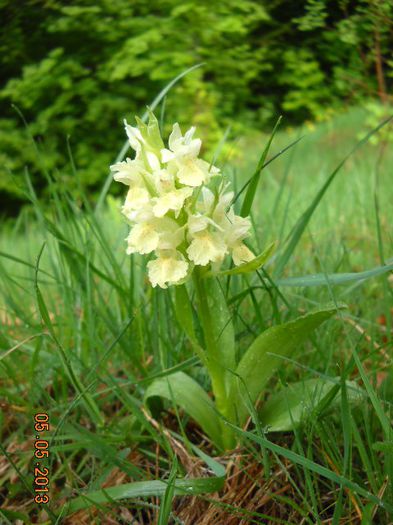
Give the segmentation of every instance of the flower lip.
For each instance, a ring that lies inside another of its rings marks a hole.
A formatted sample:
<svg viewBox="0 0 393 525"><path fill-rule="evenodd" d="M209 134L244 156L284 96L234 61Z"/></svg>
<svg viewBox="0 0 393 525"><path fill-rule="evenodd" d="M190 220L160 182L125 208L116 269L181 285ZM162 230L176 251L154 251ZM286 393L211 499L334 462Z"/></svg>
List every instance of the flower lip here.
<svg viewBox="0 0 393 525"><path fill-rule="evenodd" d="M177 217L184 205L185 200L192 195L192 188L182 188L180 189L175 189L166 193L161 196L154 199L155 203L153 208L153 212L156 217L163 217L167 212L171 210L175 212L175 217Z"/></svg>
<svg viewBox="0 0 393 525"><path fill-rule="evenodd" d="M196 233L190 245L187 249L187 253L190 259L197 265L205 266L211 262L221 262L226 254L227 252L227 248L223 239L219 233L214 233L204 230L204 231Z"/></svg>
<svg viewBox="0 0 393 525"><path fill-rule="evenodd" d="M175 284L182 280L187 274L189 264L180 256L179 252L168 251L170 252L162 252L157 259L148 262L148 274L153 287L158 285L162 288L166 288L168 284Z"/></svg>

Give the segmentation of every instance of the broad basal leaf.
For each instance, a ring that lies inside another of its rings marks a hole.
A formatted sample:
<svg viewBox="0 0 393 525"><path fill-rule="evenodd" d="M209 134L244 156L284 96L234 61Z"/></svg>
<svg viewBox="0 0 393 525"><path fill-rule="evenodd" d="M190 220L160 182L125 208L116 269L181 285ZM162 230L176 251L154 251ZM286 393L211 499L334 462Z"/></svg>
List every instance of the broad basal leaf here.
<svg viewBox="0 0 393 525"><path fill-rule="evenodd" d="M338 311L334 305L308 314L290 322L269 328L256 338L242 358L236 370L236 377L233 378L231 396L234 403L239 423L243 424L249 413L246 407L246 402L250 401L254 404L277 366L282 362L280 357L289 355L298 348L301 343L322 323Z"/></svg>
<svg viewBox="0 0 393 525"><path fill-rule="evenodd" d="M194 419L217 446L221 446L220 420L218 416L212 401L204 390L194 379L182 372L177 372L168 376L157 379L147 388L144 398L147 404L152 397L159 397L167 399L183 409L189 415Z"/></svg>
<svg viewBox="0 0 393 525"><path fill-rule="evenodd" d="M259 411L259 415L261 423L267 431L273 432L282 431L288 431L292 430L307 418L316 414L323 400L331 393L334 395L329 405L329 409L332 409L340 403L340 397L338 391L340 385L340 378L333 378L330 380L319 378L315 378L291 384L287 387L283 388L277 393L271 396ZM362 392L356 383L347 381L347 393L350 401L354 402L362 400ZM338 390L332 393L334 389Z"/></svg>

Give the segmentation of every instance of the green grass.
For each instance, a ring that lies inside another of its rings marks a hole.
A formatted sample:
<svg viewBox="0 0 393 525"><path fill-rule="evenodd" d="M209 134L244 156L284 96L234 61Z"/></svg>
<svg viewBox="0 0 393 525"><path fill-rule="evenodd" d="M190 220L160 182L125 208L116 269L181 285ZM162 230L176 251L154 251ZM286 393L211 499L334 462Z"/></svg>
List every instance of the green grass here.
<svg viewBox="0 0 393 525"><path fill-rule="evenodd" d="M195 424L175 407L148 415L141 400L152 379L180 369L192 374L209 391L206 375L185 338L174 313L174 291L152 289L146 282L144 258L125 256L124 241L127 229L118 210L120 203L112 198L97 213L53 184L48 197L23 210L16 222L3 222L0 238L0 313L1 331L0 380L2 457L0 464L1 523L104 523L212 523L333 523L388 524L393 518L391 405L393 393L391 366L392 294L391 272L338 285L329 280L322 286L288 287L287 277L364 272L391 262L393 245L389 222L392 213L393 185L389 183L393 154L390 147L366 145L354 153L338 173L305 228L281 275L276 271L292 228L335 168L367 130L363 128L363 111L355 109L313 129L278 131L270 151L270 156L303 135L302 140L263 170L252 210L255 228L253 246L258 253L271 241L278 241L278 256L258 275L232 278L228 289L240 353L261 330L328 302L346 302L349 310L322 326L308 343L299 348L295 358L284 360L268 392L287 382L323 377L337 381L338 403L326 398L325 407L294 433L266 433L262 423L235 430L240 440L237 452L220 457ZM49 438L50 504L40 506L33 502L34 442L34 416L38 412L48 412L51 424ZM253 173L268 137L255 133L239 140L229 160L221 159L227 173L239 189ZM359 383L364 393L361 403L351 404L345 378ZM103 184L107 174L103 166Z"/></svg>

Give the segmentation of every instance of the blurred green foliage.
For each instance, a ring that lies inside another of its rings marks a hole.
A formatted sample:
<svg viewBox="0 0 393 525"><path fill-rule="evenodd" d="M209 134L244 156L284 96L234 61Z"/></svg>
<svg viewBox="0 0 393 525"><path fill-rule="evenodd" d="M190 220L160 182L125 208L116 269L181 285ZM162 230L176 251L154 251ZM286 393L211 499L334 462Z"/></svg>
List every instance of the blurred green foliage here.
<svg viewBox="0 0 393 525"><path fill-rule="evenodd" d="M344 102L356 104L379 99L378 111L373 105L373 115L386 111L393 82L393 5L390 0L298 0L228 0L224 2L163 0L82 0L78 2L53 0L0 0L0 15L3 22L0 44L2 67L0 90L0 129L1 153L0 201L7 212L15 211L23 198L20 188L24 170L27 165L38 192L44 192L46 187L45 170L55 176L57 183L66 184L75 192L78 188L93 194L105 179L108 167L123 143L122 118L139 114L169 80L189 67L204 61L204 66L185 77L171 92L165 104L165 120L197 125L201 135L207 139L207 147L215 145L229 123L234 133L241 132L247 127L269 127L281 112L289 123L325 119ZM69 149L77 166L78 178L73 172ZM33 148L31 137L35 139L38 148Z"/></svg>

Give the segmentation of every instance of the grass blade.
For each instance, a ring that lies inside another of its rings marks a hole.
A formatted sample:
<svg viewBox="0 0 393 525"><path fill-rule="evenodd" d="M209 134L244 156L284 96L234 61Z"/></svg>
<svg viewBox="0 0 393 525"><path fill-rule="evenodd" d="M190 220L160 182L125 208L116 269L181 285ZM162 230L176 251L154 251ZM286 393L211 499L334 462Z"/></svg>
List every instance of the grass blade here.
<svg viewBox="0 0 393 525"><path fill-rule="evenodd" d="M242 205L240 213L241 217L246 217L249 215L256 192L261 172L262 172L266 158L273 140L275 134L278 128L282 118L280 116L275 125L265 148L261 156L256 169L253 175L247 184L248 184L248 188L244 199Z"/></svg>
<svg viewBox="0 0 393 525"><path fill-rule="evenodd" d="M300 217L289 235L286 248L278 260L275 269L274 276L277 277L281 275L287 263L295 249L300 239L314 212L328 189L338 173L348 159L352 156L354 152L366 143L371 137L392 120L393 116L384 121L371 131L361 140L355 146L339 164L330 175L317 194L308 208Z"/></svg>
<svg viewBox="0 0 393 525"><path fill-rule="evenodd" d="M161 502L160 510L158 518L157 525L168 525L169 520L171 511L172 503L175 492L175 484L177 472L177 460L175 456L174 458L172 467L168 481L168 484Z"/></svg>
<svg viewBox="0 0 393 525"><path fill-rule="evenodd" d="M269 450L280 456L285 457L293 463L301 466L341 486L348 488L353 491L362 496L391 513L393 513L393 506L385 501L384 501L356 483L350 480L346 477L336 473L321 465L293 451L276 444L267 439L260 436L244 430L234 425L230 424L231 428L239 435L267 448Z"/></svg>
<svg viewBox="0 0 393 525"><path fill-rule="evenodd" d="M385 274L393 270L393 262L389 262L385 265L376 267L372 269L361 272L326 274L317 274L305 276L291 277L277 280L276 283L278 286L291 287L304 287L321 286L340 285L349 283L362 281Z"/></svg>

